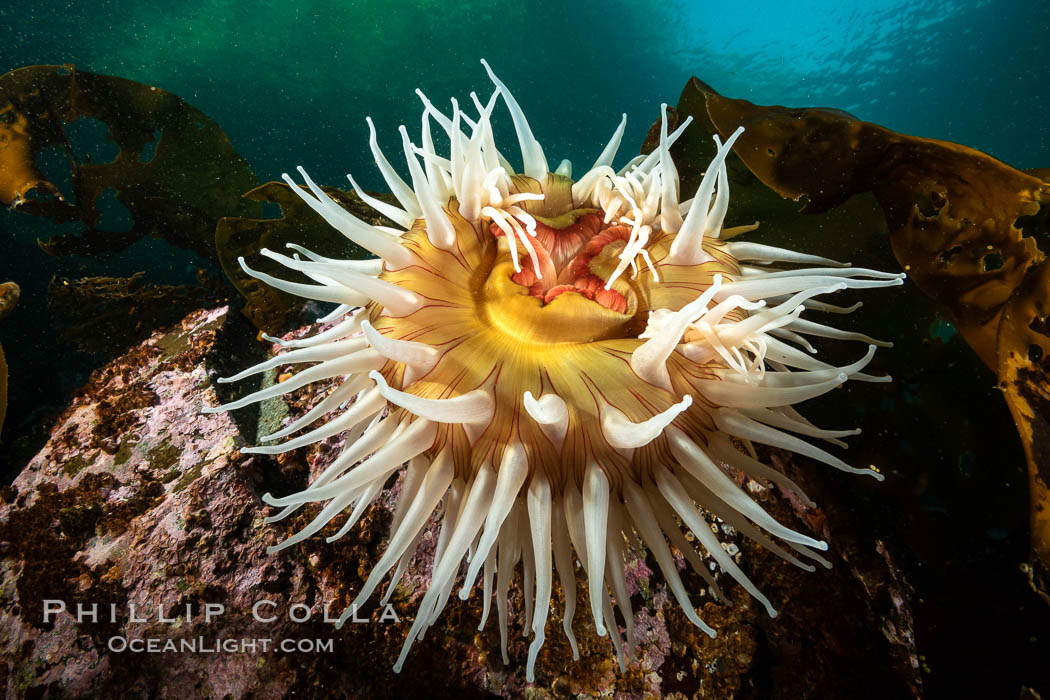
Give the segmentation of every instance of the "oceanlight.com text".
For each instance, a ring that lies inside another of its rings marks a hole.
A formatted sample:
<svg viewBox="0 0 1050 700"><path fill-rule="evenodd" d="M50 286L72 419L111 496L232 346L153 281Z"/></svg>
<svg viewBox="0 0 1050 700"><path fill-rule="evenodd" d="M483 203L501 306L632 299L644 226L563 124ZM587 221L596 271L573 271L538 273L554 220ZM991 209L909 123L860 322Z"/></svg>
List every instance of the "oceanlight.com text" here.
<svg viewBox="0 0 1050 700"><path fill-rule="evenodd" d="M331 653L334 648L334 639L294 639L246 638L206 639L202 637L185 639L141 638L128 638L115 635L108 640L107 645L110 651L117 653L225 653L233 654L278 653Z"/></svg>

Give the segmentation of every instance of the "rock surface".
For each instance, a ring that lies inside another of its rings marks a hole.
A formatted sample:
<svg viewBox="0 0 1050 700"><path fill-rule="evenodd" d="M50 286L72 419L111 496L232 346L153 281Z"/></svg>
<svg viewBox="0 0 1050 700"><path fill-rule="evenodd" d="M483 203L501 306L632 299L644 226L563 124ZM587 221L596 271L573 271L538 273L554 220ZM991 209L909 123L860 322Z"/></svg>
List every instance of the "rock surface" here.
<svg viewBox="0 0 1050 700"><path fill-rule="evenodd" d="M866 539L860 524L850 522L849 504L823 503L818 470L771 455L824 508L816 510L759 488L756 498L781 521L829 539L834 569L806 574L722 527L725 542L782 614L773 620L726 576L720 581L733 606L715 602L699 576L682 572L703 618L720 633L714 641L694 629L669 597L653 563L638 549L627 567L639 650L621 675L608 640L594 636L584 587L580 587L574 626L583 658L574 662L561 630L562 597L557 585L535 685L523 681L527 650L520 593L512 589L510 665L503 667L494 618L479 632L481 597L477 590L465 604L453 598L432 631L414 647L400 676L391 669L426 583L436 532L432 521L415 562L395 590L390 610L372 604L339 631L324 617L341 613L382 553L392 511L392 497L380 498L346 537L330 545L319 536L271 556L265 549L300 529L316 513L309 509L269 526L261 493L285 494L300 489L341 451L338 437L273 459L240 454L239 448L255 441L258 430L303 413L330 388L317 385L253 411L208 415L199 411L252 388L213 384L213 379L251 364L251 355L262 353L244 319L222 308L195 312L96 372L57 422L48 443L0 497L0 684L10 697L357 697L610 696L619 697L905 697L922 695L911 617L911 593L883 544ZM340 516L321 533L331 535L344 521Z"/></svg>

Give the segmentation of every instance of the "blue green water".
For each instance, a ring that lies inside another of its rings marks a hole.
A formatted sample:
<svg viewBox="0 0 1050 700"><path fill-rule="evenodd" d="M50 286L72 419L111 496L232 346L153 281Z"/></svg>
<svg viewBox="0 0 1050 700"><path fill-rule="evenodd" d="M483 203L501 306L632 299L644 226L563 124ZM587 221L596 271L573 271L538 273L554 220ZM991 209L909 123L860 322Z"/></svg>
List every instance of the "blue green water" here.
<svg viewBox="0 0 1050 700"><path fill-rule="evenodd" d="M639 143L662 102L674 103L687 79L694 74L726 95L765 104L836 107L898 131L965 143L1022 168L1050 165L1050 95L1043 72L1050 3L1007 0L906 2L901 1L765 3L615 1L599 3L453 2L352 2L234 3L211 0L174 3L30 3L17 0L0 11L0 65L6 69L37 63L73 63L80 69L125 77L167 89L214 117L265 181L300 163L329 183L344 185L349 170L367 186L381 186L367 150L365 116L371 114L389 151L397 152L399 123L418 134L419 104L412 91L419 87L437 104L492 90L478 61L485 57L517 96L552 161L566 157L588 166L625 111L628 115L627 149Z"/></svg>

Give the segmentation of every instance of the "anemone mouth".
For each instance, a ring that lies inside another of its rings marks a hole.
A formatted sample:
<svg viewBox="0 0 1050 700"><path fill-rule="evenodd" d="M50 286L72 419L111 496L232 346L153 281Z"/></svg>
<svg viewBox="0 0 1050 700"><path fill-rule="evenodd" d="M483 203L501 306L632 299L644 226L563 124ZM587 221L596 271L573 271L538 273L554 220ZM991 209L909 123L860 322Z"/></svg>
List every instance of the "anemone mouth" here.
<svg viewBox="0 0 1050 700"><path fill-rule="evenodd" d="M697 614L670 552L673 545L720 598L716 569L734 579L775 615L775 608L725 552L701 511L716 517L792 564L812 570L826 544L774 521L730 476L741 473L766 487L776 484L812 503L790 479L755 459L754 443L781 447L845 471L882 477L872 470L854 468L808 440L838 445L854 431L818 429L792 408L850 381L889 381L863 373L879 341L800 317L803 312L850 313L816 298L843 290L897 286L902 276L856 268L815 256L730 239L755 227L724 228L729 186L725 160L739 131L722 144L693 199L681 201L670 146L689 122L669 134L665 104L659 148L612 170L625 120L590 170L574 182L567 162L551 172L519 105L490 70L496 90L472 120L454 102L450 118L425 99L421 148L400 128L412 186L399 176L378 147L372 121L372 153L400 208L374 199L351 182L361 197L401 228L372 227L336 205L301 169L309 194L285 176L297 194L341 233L378 256L372 261L325 259L295 245L295 258L264 250L265 255L307 275L315 284L291 283L244 267L248 274L289 293L339 304L323 321L335 324L312 338L282 343L292 350L229 378L233 381L286 363L311 365L288 380L211 411L233 409L336 376L343 381L318 405L263 441L287 438L331 412L329 422L278 445L245 448L249 452L277 454L349 431L346 450L302 492L263 500L283 509L268 521L282 520L305 504L325 504L309 524L274 548L274 552L316 534L343 510L353 510L332 540L347 534L398 469L404 474L387 547L353 604L363 605L392 570L385 600L411 561L434 511L441 523L429 585L394 669L399 671L411 646L436 621L468 559L460 597L465 599L480 581L486 621L493 599L507 663L508 590L516 571L522 571L526 625L533 636L525 671L531 682L544 638L555 572L565 594L564 633L579 658L572 622L576 604L576 558L585 576L594 631L611 639L622 670L633 649L633 613L624 578L624 538L639 538L649 547L684 614L707 635L716 634ZM523 164L517 173L493 142L490 117L498 96L503 96L518 134ZM865 356L840 368L817 359L806 335L869 343ZM431 121L450 137L448 158L434 152ZM625 646L613 605L625 622Z"/></svg>
<svg viewBox="0 0 1050 700"><path fill-rule="evenodd" d="M628 329L638 312L638 304L634 295L629 295L623 302L622 308L611 308L595 300L593 294L589 295L574 288L555 287L544 296L542 290L538 295L531 292L530 288L514 280L515 274L509 261L495 265L485 284L481 311L492 326L525 345L575 343L586 343L628 337Z"/></svg>

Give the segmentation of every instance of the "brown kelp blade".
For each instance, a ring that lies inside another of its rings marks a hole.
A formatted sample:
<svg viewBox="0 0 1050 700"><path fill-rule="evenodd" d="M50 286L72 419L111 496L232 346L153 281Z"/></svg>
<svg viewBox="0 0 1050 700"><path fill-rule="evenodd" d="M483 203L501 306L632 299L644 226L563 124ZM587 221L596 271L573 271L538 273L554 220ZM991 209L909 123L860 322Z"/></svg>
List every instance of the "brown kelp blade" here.
<svg viewBox="0 0 1050 700"><path fill-rule="evenodd" d="M1031 271L1004 309L999 328L999 372L1000 386L1020 434L1029 466L1029 483L1031 495L1031 520L1033 561L1027 572L1034 589L1050 603L1050 570L1047 565L1050 560L1050 327L1050 264L1044 263Z"/></svg>
<svg viewBox="0 0 1050 700"><path fill-rule="evenodd" d="M1046 319L1050 309L1050 274L1037 241L1050 233L1050 189L1044 169L1022 172L972 148L948 142L900 134L837 110L758 105L723 96L695 77L686 85L674 115L677 122L691 115L698 124L675 146L690 150L692 163L704 163L714 147L709 134L716 133L725 138L741 125L746 129L733 148L751 174L782 197L805 201L802 212L816 214L858 199L854 195L874 196L884 215L894 255L917 287L948 310L964 339L987 366L997 373L1026 451L1030 481L1032 540L1030 575L1034 586L1045 598L1050 572L1050 386L1046 365L1050 350ZM699 173L682 168L682 191L697 187Z"/></svg>
<svg viewBox="0 0 1050 700"><path fill-rule="evenodd" d="M0 203L17 211L50 218L59 223L80 222L82 230L40 243L50 255L91 254L122 249L145 236L155 236L214 260L213 234L217 220L223 216L250 216L258 214L258 205L239 196L257 184L254 173L213 120L172 93L134 81L77 70L70 66L39 65L17 69L0 76L0 170ZM89 154L77 151L71 130L94 120L105 126L105 139L120 150L109 162L92 162ZM37 155L50 146L68 159L72 191L64 193L37 168ZM131 226L107 226L103 216L105 193L111 191L130 216Z"/></svg>

